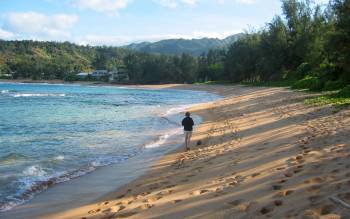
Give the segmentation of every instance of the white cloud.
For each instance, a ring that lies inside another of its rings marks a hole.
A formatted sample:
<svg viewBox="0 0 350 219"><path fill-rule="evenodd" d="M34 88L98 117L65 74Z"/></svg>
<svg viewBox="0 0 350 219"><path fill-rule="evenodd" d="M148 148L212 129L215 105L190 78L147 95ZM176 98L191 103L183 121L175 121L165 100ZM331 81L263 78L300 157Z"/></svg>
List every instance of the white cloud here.
<svg viewBox="0 0 350 219"><path fill-rule="evenodd" d="M235 31L214 32L204 32L200 31L192 32L194 33L186 38L188 39L197 38L195 39L202 38L206 38L204 37L211 38L217 38L222 39L234 34L236 34L242 32L241 30L237 30Z"/></svg>
<svg viewBox="0 0 350 219"><path fill-rule="evenodd" d="M257 2L257 0L236 0L237 3L244 4L253 4Z"/></svg>
<svg viewBox="0 0 350 219"><path fill-rule="evenodd" d="M182 4L194 6L199 0L152 0L155 2L165 7L171 8L175 8Z"/></svg>
<svg viewBox="0 0 350 219"><path fill-rule="evenodd" d="M4 15L4 22L3 29L8 33L14 33L20 35L26 35L32 38L42 38L49 37L53 38L66 37L70 37L69 29L73 27L76 22L78 21L79 17L75 15L60 14L52 15L47 15L35 12L22 12L20 13L11 13Z"/></svg>
<svg viewBox="0 0 350 219"><path fill-rule="evenodd" d="M195 5L197 2L197 0L182 0L183 3L190 5Z"/></svg>
<svg viewBox="0 0 350 219"><path fill-rule="evenodd" d="M105 12L109 13L116 12L121 9L126 8L129 3L131 3L132 0L72 0L74 5L82 9L87 9L96 11L101 12Z"/></svg>
<svg viewBox="0 0 350 219"><path fill-rule="evenodd" d="M126 45L131 43L148 41L149 42L154 42L166 39L197 39L206 37L211 38L218 38L222 39L233 34L241 32L242 31L229 31L218 33L220 32L205 32L197 31L187 35L181 34L175 34L153 35L139 35L135 36L135 35L130 36L124 35L125 36L101 35L87 35L82 37L78 37L73 40L76 43L82 45L104 45L117 46Z"/></svg>
<svg viewBox="0 0 350 219"><path fill-rule="evenodd" d="M6 39L4 40L12 39L15 35L14 33L4 30L0 28L0 39Z"/></svg>

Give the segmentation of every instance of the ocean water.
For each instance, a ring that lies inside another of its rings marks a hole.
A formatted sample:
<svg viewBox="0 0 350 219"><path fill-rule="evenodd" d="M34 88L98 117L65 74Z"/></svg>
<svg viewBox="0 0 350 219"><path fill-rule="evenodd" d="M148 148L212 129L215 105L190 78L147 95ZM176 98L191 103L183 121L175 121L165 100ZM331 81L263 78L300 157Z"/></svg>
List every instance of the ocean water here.
<svg viewBox="0 0 350 219"><path fill-rule="evenodd" d="M91 172L102 166L124 162L133 157L139 156L146 151L156 150L164 145L170 137L181 133L180 123L183 112L191 105L203 102L212 101L220 97L216 95L204 92L177 90L159 90L126 88L111 86L98 86L4 83L0 82L0 211L6 211L28 200L38 193L55 184L69 180ZM195 122L199 122L200 118L195 116Z"/></svg>

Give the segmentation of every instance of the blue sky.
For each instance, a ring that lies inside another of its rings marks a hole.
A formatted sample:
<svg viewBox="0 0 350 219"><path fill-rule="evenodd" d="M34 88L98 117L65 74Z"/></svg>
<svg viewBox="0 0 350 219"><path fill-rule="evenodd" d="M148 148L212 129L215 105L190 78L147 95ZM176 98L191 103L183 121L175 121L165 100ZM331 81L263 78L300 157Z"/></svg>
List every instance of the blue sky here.
<svg viewBox="0 0 350 219"><path fill-rule="evenodd" d="M212 37L223 38L232 34L242 32L250 27L259 28L263 26L272 19L274 15L281 14L281 4L279 0L0 0L0 38L8 40L19 39L26 39L56 41L71 41L79 44L102 45L124 45L132 42L153 41L170 38L193 38Z"/></svg>

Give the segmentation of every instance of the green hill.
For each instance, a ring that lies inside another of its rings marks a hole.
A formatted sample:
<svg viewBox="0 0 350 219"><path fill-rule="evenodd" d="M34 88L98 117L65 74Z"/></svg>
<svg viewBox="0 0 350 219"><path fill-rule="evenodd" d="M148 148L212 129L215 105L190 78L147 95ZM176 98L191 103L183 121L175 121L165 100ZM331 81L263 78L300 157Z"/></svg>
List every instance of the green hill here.
<svg viewBox="0 0 350 219"><path fill-rule="evenodd" d="M149 42L135 43L125 46L125 48L128 48L143 52L160 54L179 55L185 53L191 54L197 56L203 53L207 53L210 49L214 49L223 48L228 46L234 42L243 35L241 34L235 34L224 39L212 38L193 39L189 40L185 39L172 39L162 40L157 42L151 43Z"/></svg>

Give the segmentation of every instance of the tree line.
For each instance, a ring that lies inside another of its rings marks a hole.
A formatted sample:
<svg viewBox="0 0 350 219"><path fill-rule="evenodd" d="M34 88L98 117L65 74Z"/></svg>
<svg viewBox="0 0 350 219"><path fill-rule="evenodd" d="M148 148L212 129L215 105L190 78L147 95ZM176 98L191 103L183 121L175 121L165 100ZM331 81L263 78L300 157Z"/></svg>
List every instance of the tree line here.
<svg viewBox="0 0 350 219"><path fill-rule="evenodd" d="M282 81L292 81L295 88L308 88L311 90L331 90L341 88L350 83L350 0L331 0L328 5L319 6L308 0L303 1L293 0L282 0L283 16L276 16L262 29L248 32L236 42L231 45L224 55L218 55L215 63L221 67L216 67L210 64L210 53L207 54L208 66L205 70L212 74L208 68L213 67L217 70L216 77L233 82L243 82L252 83Z"/></svg>
<svg viewBox="0 0 350 219"><path fill-rule="evenodd" d="M7 78L10 74L13 79L22 78L30 78L36 80L43 79L47 80L54 79L64 79L71 80L76 79L75 75L80 72L90 72L96 69L100 69L113 70L115 67L122 66L126 68L132 83L192 83L196 81L196 74L198 66L197 58L188 54L183 54L179 56L161 55L157 55L134 51L126 48L109 47L105 46L101 47L83 46L77 45L67 42L62 43L56 42L18 41L2 41L0 43L0 77Z"/></svg>
<svg viewBox="0 0 350 219"><path fill-rule="evenodd" d="M139 52L124 48L82 46L69 43L22 41L0 41L0 75L12 74L14 78L55 79L64 79L83 71L90 71L94 69L106 69L111 70L115 66L123 65L128 71L131 83L189 83L211 81L219 81L255 83L286 81L292 81L295 88L308 88L312 90L328 90L342 88L350 83L350 0L332 0L326 5L318 5L309 0L282 0L283 15L274 17L265 27L258 30L251 30L241 35L239 39L227 48L211 50L199 56L193 56L188 54L176 55L158 55Z"/></svg>

